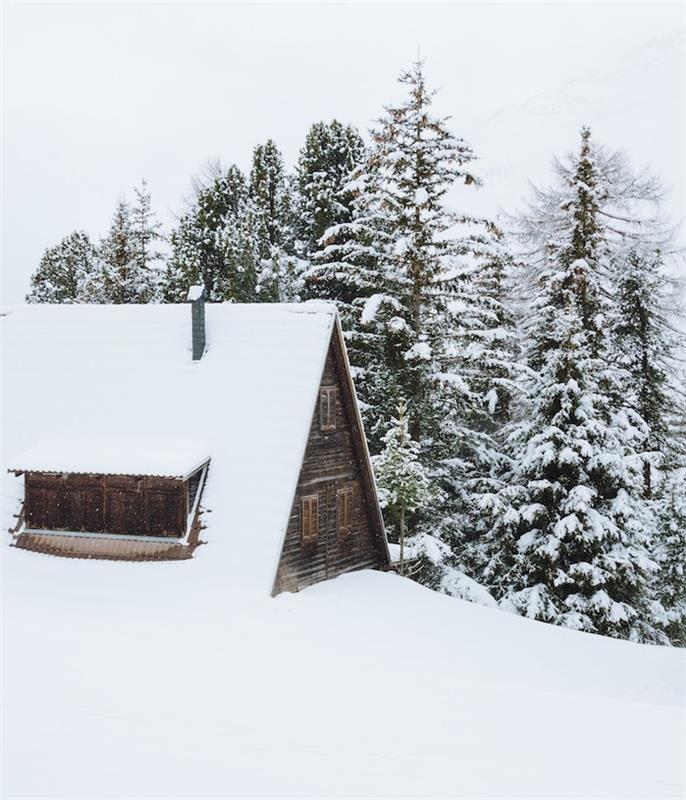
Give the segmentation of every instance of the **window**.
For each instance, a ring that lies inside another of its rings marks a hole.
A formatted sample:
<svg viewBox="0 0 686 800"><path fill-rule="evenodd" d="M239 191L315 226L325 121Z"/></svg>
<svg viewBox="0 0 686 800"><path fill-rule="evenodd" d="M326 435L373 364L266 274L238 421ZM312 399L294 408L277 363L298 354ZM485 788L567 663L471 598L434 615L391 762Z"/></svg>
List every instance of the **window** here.
<svg viewBox="0 0 686 800"><path fill-rule="evenodd" d="M319 524L318 503L319 500L318 495L310 495L302 498L301 507L301 536L303 543L316 542L318 535Z"/></svg>
<svg viewBox="0 0 686 800"><path fill-rule="evenodd" d="M336 387L322 387L320 394L320 425L322 430L333 430L336 426Z"/></svg>
<svg viewBox="0 0 686 800"><path fill-rule="evenodd" d="M337 493L337 531L339 536L346 536L350 534L352 530L353 514L353 487L349 486L341 489Z"/></svg>

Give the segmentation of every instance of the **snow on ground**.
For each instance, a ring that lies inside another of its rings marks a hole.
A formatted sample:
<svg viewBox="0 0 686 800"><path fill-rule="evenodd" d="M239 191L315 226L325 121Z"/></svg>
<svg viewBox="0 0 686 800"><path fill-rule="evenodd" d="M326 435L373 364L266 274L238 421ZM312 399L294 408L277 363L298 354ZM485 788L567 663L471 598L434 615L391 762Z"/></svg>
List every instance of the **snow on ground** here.
<svg viewBox="0 0 686 800"><path fill-rule="evenodd" d="M3 640L2 645L4 705L2 767L4 797L97 798L340 797L683 798L685 660L683 651L635 645L548 626L439 595L392 574L366 572L348 575L297 594L257 598L222 579L231 550L212 541L190 561L143 564L65 560L2 547Z"/></svg>

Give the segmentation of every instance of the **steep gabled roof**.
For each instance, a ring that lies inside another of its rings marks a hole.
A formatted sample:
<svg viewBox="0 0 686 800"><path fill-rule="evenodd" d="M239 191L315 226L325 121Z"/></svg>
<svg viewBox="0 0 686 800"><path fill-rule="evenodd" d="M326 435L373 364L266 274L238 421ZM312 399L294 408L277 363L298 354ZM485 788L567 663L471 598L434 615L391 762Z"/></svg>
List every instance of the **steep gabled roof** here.
<svg viewBox="0 0 686 800"><path fill-rule="evenodd" d="M209 549L198 551L196 558L211 558L227 580L241 581L268 595L279 554L329 342L337 324L335 308L329 304L257 305L207 305L207 351L200 362L192 363L189 305L93 306L22 306L10 308L0 320L2 351L2 434L4 467L14 467L13 457L38 442L57 438L68 441L121 438L137 440L191 438L212 459L203 503L212 513L207 515ZM17 486L11 477L3 476L6 521L16 509Z"/></svg>

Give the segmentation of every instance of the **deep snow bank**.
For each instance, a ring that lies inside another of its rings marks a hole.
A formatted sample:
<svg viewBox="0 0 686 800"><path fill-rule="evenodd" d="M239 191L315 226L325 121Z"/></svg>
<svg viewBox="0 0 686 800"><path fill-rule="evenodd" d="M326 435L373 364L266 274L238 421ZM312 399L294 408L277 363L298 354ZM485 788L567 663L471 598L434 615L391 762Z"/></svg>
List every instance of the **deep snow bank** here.
<svg viewBox="0 0 686 800"><path fill-rule="evenodd" d="M625 643L551 627L433 593L394 575L367 572L352 574L296 594L260 599L223 580L211 542L189 562L133 564L63 560L2 547L3 656L3 788L5 797L447 797L682 797L685 659L681 651Z"/></svg>

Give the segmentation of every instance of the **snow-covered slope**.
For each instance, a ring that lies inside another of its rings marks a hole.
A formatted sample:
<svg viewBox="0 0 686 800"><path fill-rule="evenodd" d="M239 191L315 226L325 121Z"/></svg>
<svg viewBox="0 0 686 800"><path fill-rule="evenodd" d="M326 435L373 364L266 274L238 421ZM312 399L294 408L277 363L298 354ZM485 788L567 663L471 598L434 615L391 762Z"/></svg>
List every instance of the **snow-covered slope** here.
<svg viewBox="0 0 686 800"><path fill-rule="evenodd" d="M634 645L536 623L430 592L396 575L368 572L351 574L293 595L248 599L241 587L223 579L216 551L207 546L192 561L140 564L63 560L2 547L3 641L2 789L4 797L89 798L477 797L482 798L683 798L684 710L684 653L675 650Z"/></svg>

